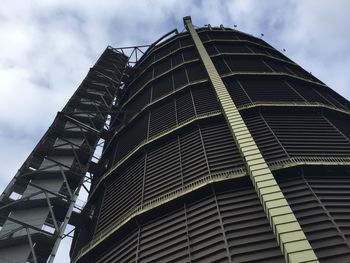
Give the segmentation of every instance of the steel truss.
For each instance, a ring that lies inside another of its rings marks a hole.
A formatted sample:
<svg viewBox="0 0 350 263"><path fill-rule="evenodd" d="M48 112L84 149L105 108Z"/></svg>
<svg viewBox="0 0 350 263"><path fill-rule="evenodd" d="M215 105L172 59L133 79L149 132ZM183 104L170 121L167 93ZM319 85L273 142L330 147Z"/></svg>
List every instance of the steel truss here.
<svg viewBox="0 0 350 263"><path fill-rule="evenodd" d="M109 127L110 114L115 103L117 94L123 85L122 78L128 63L128 57L114 48L108 47L101 56L62 111L58 113L53 123L1 195L0 200L0 262L53 262L59 244L62 238L66 236L64 232L68 223L77 225L85 217L89 217L89 209L83 209L84 213L73 212L78 194L85 182L91 180L91 171L95 164L92 160L96 147L103 145L103 135ZM88 172L90 177L85 176Z"/></svg>
<svg viewBox="0 0 350 263"><path fill-rule="evenodd" d="M150 46L151 45L143 45L139 46L132 46L116 48L112 48L117 52L119 52L123 54L128 57L129 57L128 64L128 66L133 67L138 61L147 51Z"/></svg>
<svg viewBox="0 0 350 263"><path fill-rule="evenodd" d="M152 51L154 47L166 40L169 37L174 34L178 34L179 33L177 29L173 29L173 30L160 37L160 38L150 45L145 45L131 46L115 48L112 49L123 54L129 57L128 64L128 66L132 67L142 58L146 57L146 53L147 54Z"/></svg>

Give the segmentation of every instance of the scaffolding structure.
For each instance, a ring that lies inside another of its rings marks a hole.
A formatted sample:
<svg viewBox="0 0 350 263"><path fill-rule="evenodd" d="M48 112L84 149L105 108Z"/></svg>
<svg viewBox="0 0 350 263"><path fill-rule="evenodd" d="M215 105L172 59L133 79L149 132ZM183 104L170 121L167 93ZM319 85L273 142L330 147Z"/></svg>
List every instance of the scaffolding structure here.
<svg viewBox="0 0 350 263"><path fill-rule="evenodd" d="M53 262L58 247L61 240L65 235L65 230L68 223L74 225L79 224L91 215L91 208L85 208L84 212L74 209L79 192L87 182L91 182L96 164L94 155L96 148L103 146L104 139L110 120L111 113L116 102L116 97L123 85L122 78L129 58L109 46L103 53L61 112L58 113L52 124L1 195L0 200L0 262Z"/></svg>

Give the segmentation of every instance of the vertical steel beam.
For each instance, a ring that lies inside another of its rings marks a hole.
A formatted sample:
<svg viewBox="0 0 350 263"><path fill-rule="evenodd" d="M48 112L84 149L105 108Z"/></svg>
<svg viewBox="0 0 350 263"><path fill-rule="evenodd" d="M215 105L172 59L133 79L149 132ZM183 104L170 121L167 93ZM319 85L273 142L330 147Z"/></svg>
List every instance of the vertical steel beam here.
<svg viewBox="0 0 350 263"><path fill-rule="evenodd" d="M52 251L47 262L49 263L53 263L59 247L60 243L64 237L64 232L67 226L73 211L80 189L79 187L74 194L68 210L63 223L59 231L57 239L52 249Z"/></svg>
<svg viewBox="0 0 350 263"><path fill-rule="evenodd" d="M205 48L192 24L190 17L184 17L184 22L185 26L192 38L218 99L229 128L245 162L248 173L262 204L271 226L287 263L310 262L316 263L318 260L312 248L288 203L272 174L254 140L243 120L215 67Z"/></svg>
<svg viewBox="0 0 350 263"><path fill-rule="evenodd" d="M213 194L214 202L215 200L215 205L217 212L218 217L220 224L220 226L224 241L228 259L230 263L232 263L232 259L230 253L230 248L228 242L227 236L224 225L220 209L217 198L217 194L212 184L211 187L210 187Z"/></svg>
<svg viewBox="0 0 350 263"><path fill-rule="evenodd" d="M28 238L29 243L31 250L32 256L34 263L38 263L36 256L36 253L35 252L33 243L30 232L27 227L26 230Z"/></svg>

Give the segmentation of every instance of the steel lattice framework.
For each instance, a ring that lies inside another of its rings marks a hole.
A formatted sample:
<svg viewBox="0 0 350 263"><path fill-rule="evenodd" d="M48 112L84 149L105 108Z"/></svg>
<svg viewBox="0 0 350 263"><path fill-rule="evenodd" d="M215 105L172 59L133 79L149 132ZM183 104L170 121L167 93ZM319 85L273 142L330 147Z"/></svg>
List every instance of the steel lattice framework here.
<svg viewBox="0 0 350 263"><path fill-rule="evenodd" d="M84 215L73 211L78 194L85 181L92 179L87 174L93 173L95 165L92 161L95 150L103 141L103 136L108 128L106 123L116 102L116 96L123 84L122 79L128 60L126 56L108 46L62 111L58 113L53 123L14 177L1 196L0 203L0 262L53 262L57 248L62 238L67 224L79 224L88 216L89 208Z"/></svg>

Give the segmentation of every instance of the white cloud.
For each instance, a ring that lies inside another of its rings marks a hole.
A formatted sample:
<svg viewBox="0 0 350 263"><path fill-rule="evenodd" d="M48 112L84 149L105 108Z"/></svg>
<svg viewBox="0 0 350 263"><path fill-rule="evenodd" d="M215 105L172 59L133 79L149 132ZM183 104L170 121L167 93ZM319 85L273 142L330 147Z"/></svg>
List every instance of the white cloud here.
<svg viewBox="0 0 350 263"><path fill-rule="evenodd" d="M6 161L2 163L4 167L5 173L1 172L0 180L1 192L10 180L11 180L15 173L19 168L20 163L24 161L30 153L35 145L35 140L40 138L24 137L20 135L12 136L12 132L11 130L6 134L0 131L0 144L2 149L0 151L0 160ZM6 173L10 171L12 173Z"/></svg>
<svg viewBox="0 0 350 263"><path fill-rule="evenodd" d="M283 43L286 47L292 53L295 60L331 87L339 92L348 98L350 97L350 91L348 87L349 79L347 76L350 63L350 55L347 51L350 44L350 39L347 28L350 23L350 18L347 11L350 7L350 2L345 0L329 1L301 1L294 9L293 15L289 15L288 23L286 23L281 35L280 40L285 39Z"/></svg>
<svg viewBox="0 0 350 263"><path fill-rule="evenodd" d="M257 35L264 33L265 39L278 49L287 48L287 55L346 97L350 99L349 78L350 55L348 49L350 38L348 31L350 2L346 0L320 1L305 0L301 1L280 0L266 1L247 0L225 1L164 1L160 0L140 1L89 1L49 0L45 1L33 0L30 5L18 0L5 0L0 10L0 81L0 155L3 165L0 174L0 189L4 188L6 183L15 173L40 137L50 125L57 111L61 110L69 98L107 45L120 46L150 43L174 28L183 29L182 16L191 15L194 24L200 26L206 24L232 26L236 23L240 30ZM67 262L68 257L60 255L58 262ZM68 244L62 251L68 253Z"/></svg>

